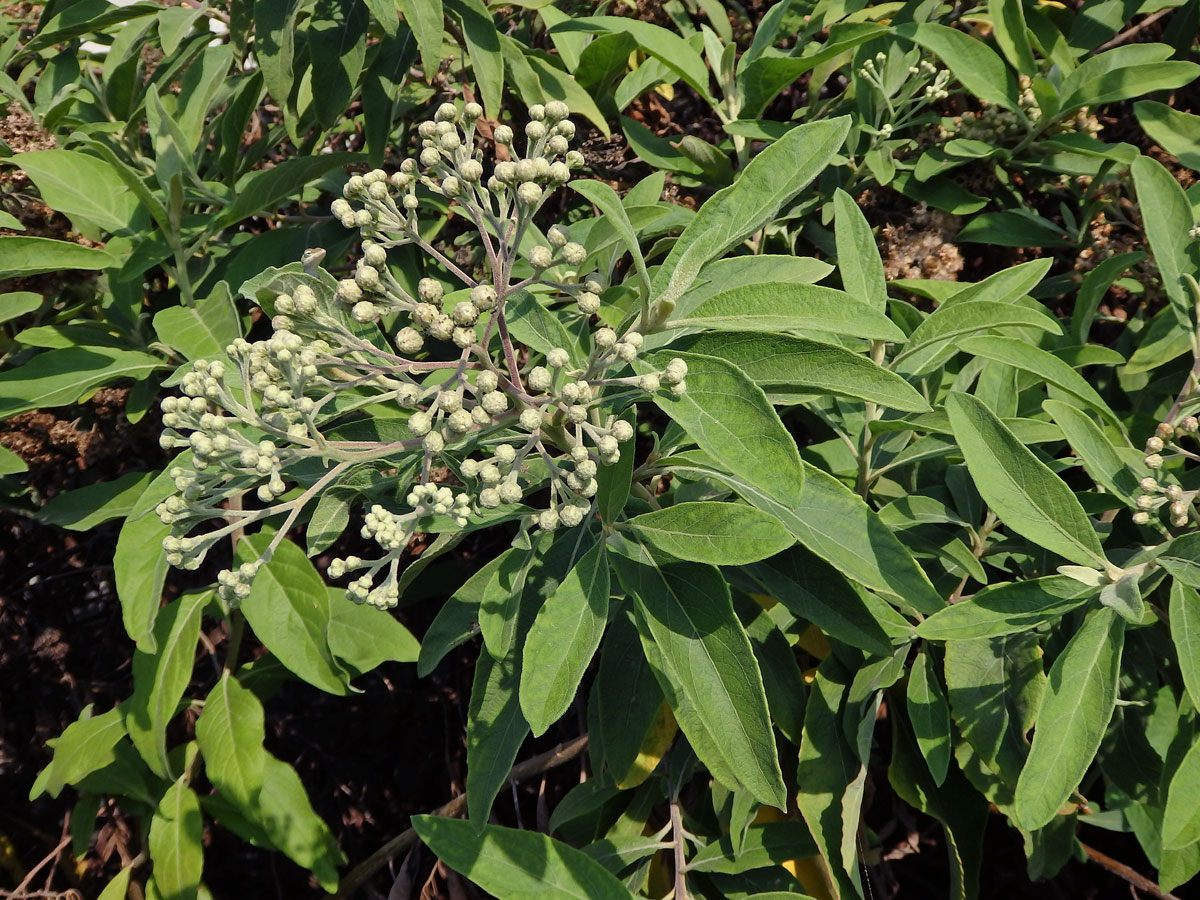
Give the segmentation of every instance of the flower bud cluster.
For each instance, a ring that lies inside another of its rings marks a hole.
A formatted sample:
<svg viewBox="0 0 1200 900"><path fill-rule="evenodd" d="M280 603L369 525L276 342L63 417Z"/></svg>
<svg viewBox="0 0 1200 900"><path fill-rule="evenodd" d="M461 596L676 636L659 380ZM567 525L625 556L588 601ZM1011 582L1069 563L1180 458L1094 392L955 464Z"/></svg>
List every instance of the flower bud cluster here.
<svg viewBox="0 0 1200 900"><path fill-rule="evenodd" d="M1145 443L1145 464L1153 473L1141 479L1135 502L1138 510L1133 514L1134 524L1145 525L1152 521L1151 512L1165 507L1171 527L1183 527L1189 524L1193 505L1199 492L1184 490L1179 484L1162 482L1164 463L1169 459L1183 458L1200 461L1200 455L1186 449L1177 442L1189 435L1195 440L1200 429L1200 423L1195 416L1187 416L1175 424L1160 421L1155 432Z"/></svg>
<svg viewBox="0 0 1200 900"><path fill-rule="evenodd" d="M483 113L477 104L441 104L433 120L419 126L421 150L391 174L380 169L352 177L331 211L344 225L360 230L363 249L351 275L338 281L317 269L323 251L274 300L271 337L254 342L239 339L226 348L226 361L198 361L181 381L182 396L165 399L163 446L190 451L170 472L177 491L158 507L173 533L163 544L170 564L194 569L220 538L272 517L285 518L261 559L226 570L218 578L222 598L234 604L248 596L253 578L307 505L361 462L416 474L406 491L390 499L378 496L363 516L360 534L379 548L377 558L337 557L327 567L331 578L351 577L346 597L383 608L399 601L399 563L414 534L436 517L462 529L504 507L516 508L529 526L549 531L580 525L592 516L601 467L616 464L635 433L629 418L635 402L649 394L681 395L686 389L687 365L673 358L661 370L630 372L643 349L643 335L629 326L614 328L597 319L605 283L583 271L589 252L558 223L545 230L545 243L530 247L520 239L549 191L566 182L583 158L568 147L576 132L564 103L531 106L520 155L512 127L496 124L491 132L502 156L487 177L475 133ZM454 202L476 226L489 253L490 278L469 277L421 236L416 213L430 192ZM578 317L572 347L533 348L514 344L505 321L516 296L545 306L549 315ZM373 440L343 440L338 431L349 420L375 414L390 403L405 423L401 434ZM389 249L416 243L444 277L401 283L389 267ZM514 284L512 263L522 253L532 273ZM445 283L462 280L465 292L448 297ZM225 502L248 494L252 504L229 509ZM387 318L389 343L370 325ZM538 508L518 507L532 496L548 498ZM202 523L217 520L215 529L191 535Z"/></svg>

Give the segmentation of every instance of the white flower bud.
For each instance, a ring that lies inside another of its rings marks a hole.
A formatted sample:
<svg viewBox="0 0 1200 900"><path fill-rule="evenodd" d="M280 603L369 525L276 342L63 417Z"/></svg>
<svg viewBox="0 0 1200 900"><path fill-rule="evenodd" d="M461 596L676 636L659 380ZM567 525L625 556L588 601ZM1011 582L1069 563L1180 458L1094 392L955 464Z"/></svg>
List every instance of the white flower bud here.
<svg viewBox="0 0 1200 900"><path fill-rule="evenodd" d="M1146 510L1153 509L1157 502L1155 498L1149 495L1139 495L1136 500L1136 504L1139 509Z"/></svg>
<svg viewBox="0 0 1200 900"><path fill-rule="evenodd" d="M445 444L445 440L439 432L432 431L425 435L422 441L422 445L425 451L429 453L440 453L444 448Z"/></svg>
<svg viewBox="0 0 1200 900"><path fill-rule="evenodd" d="M505 466L511 465L516 460L516 451L514 446L503 444L496 447L493 454L498 463Z"/></svg>
<svg viewBox="0 0 1200 900"><path fill-rule="evenodd" d="M547 150L550 154L560 156L566 153L569 148L569 142L567 138L559 134L555 134L547 141Z"/></svg>
<svg viewBox="0 0 1200 900"><path fill-rule="evenodd" d="M1145 447L1147 453L1156 453L1162 450L1164 446L1162 439L1156 436L1147 439Z"/></svg>
<svg viewBox="0 0 1200 900"><path fill-rule="evenodd" d="M543 270L547 268L552 264L553 256L551 249L549 247L538 245L531 249L529 256L530 263L535 270Z"/></svg>
<svg viewBox="0 0 1200 900"><path fill-rule="evenodd" d="M632 438L634 434L634 428L629 422L622 420L618 420L613 426L611 430L612 434L618 441L622 443L626 442Z"/></svg>
<svg viewBox="0 0 1200 900"><path fill-rule="evenodd" d="M561 248L569 241L569 232L563 225L556 224L551 226L547 232L547 237L551 246L557 249Z"/></svg>
<svg viewBox="0 0 1200 900"><path fill-rule="evenodd" d="M1186 517L1188 505L1182 501L1177 501L1170 504L1169 508L1169 512L1172 517L1177 518Z"/></svg>
<svg viewBox="0 0 1200 900"><path fill-rule="evenodd" d="M561 161L557 161L550 164L547 174L547 180L553 185L559 185L564 184L570 180L570 169L568 164Z"/></svg>
<svg viewBox="0 0 1200 900"><path fill-rule="evenodd" d="M539 156L533 160L534 166L534 180L542 181L548 178L550 171L550 163L546 158Z"/></svg>
<svg viewBox="0 0 1200 900"><path fill-rule="evenodd" d="M642 390L651 393L658 391L660 386L660 377L656 374L651 373L641 376L640 383Z"/></svg>
<svg viewBox="0 0 1200 900"><path fill-rule="evenodd" d="M367 188L367 193L370 198L378 202L383 202L388 198L389 192L387 184L382 182L374 182Z"/></svg>
<svg viewBox="0 0 1200 900"><path fill-rule="evenodd" d="M494 464L486 463L481 466L478 473L480 479L484 484L489 486L498 484L502 477L500 471Z"/></svg>
<svg viewBox="0 0 1200 900"><path fill-rule="evenodd" d="M580 294L577 299L577 304L580 312L586 315L592 315L598 312L600 307L600 299L598 295L589 291L585 291Z"/></svg>
<svg viewBox="0 0 1200 900"><path fill-rule="evenodd" d="M453 321L449 316L442 314L438 314L430 324L429 329L430 334L437 340L447 341L452 339L455 329Z"/></svg>
<svg viewBox="0 0 1200 900"><path fill-rule="evenodd" d="M407 190L413 183L413 179L412 175L404 171L400 171L392 174L389 181L393 188L399 191Z"/></svg>
<svg viewBox="0 0 1200 900"><path fill-rule="evenodd" d="M499 485L498 491L502 502L511 504L519 502L522 499L523 493L519 485L514 481L508 480Z"/></svg>
<svg viewBox="0 0 1200 900"><path fill-rule="evenodd" d="M534 182L526 182L520 184L517 191L517 197L520 202L527 206L533 206L541 201L543 194L542 188Z"/></svg>
<svg viewBox="0 0 1200 900"><path fill-rule="evenodd" d="M476 335L474 329L470 327L459 326L454 328L451 337L452 342L459 347L465 349L476 343Z"/></svg>
<svg viewBox="0 0 1200 900"><path fill-rule="evenodd" d="M459 197L462 193L462 185L458 178L452 176L448 176L442 179L441 186L441 190L445 196L452 199Z"/></svg>
<svg viewBox="0 0 1200 900"><path fill-rule="evenodd" d="M682 381L686 376L688 370L685 362L681 359L677 358L673 358L669 362L661 377L664 384L671 385Z"/></svg>
<svg viewBox="0 0 1200 900"><path fill-rule="evenodd" d="M1167 499L1172 502L1182 500L1184 495L1182 487L1176 484L1172 484L1167 487L1164 493Z"/></svg>
<svg viewBox="0 0 1200 900"><path fill-rule="evenodd" d="M508 400L506 395L502 392L493 390L485 394L481 400L482 408L492 416L497 416L507 411L508 407Z"/></svg>
<svg viewBox="0 0 1200 900"><path fill-rule="evenodd" d="M481 311L491 310L495 305L496 299L496 293L494 288L490 285L484 284L480 284L471 289L469 297L472 304Z"/></svg>
<svg viewBox="0 0 1200 900"><path fill-rule="evenodd" d="M583 264L588 255L586 249L580 244L576 242L568 242L562 249L562 257L567 264L573 266L579 266Z"/></svg>
<svg viewBox="0 0 1200 900"><path fill-rule="evenodd" d="M359 285L352 279L344 279L338 282L337 293L338 299L349 305L357 304L362 299L363 293Z"/></svg>
<svg viewBox="0 0 1200 900"><path fill-rule="evenodd" d="M499 379L495 372L490 370L486 370L479 373L476 380L476 386L481 393L485 393L496 390L499 383Z"/></svg>
<svg viewBox="0 0 1200 900"><path fill-rule="evenodd" d="M331 212L334 217L340 219L353 212L353 210L349 203L344 198L337 198L331 204Z"/></svg>
<svg viewBox="0 0 1200 900"><path fill-rule="evenodd" d="M464 434L470 430L473 424L473 420L470 413L463 409L459 409L449 416L447 423L447 427L453 432L459 434Z"/></svg>
<svg viewBox="0 0 1200 900"><path fill-rule="evenodd" d="M1157 454L1153 454L1146 456L1145 461L1146 466L1152 469L1160 469L1163 464L1163 459L1161 455Z"/></svg>
<svg viewBox="0 0 1200 900"><path fill-rule="evenodd" d="M479 502L482 507L489 508L495 508L499 506L501 502L500 494L496 489L488 487L479 492Z"/></svg>
<svg viewBox="0 0 1200 900"><path fill-rule="evenodd" d="M505 145L511 145L514 137L512 129L507 125L499 125L494 129L493 136L495 141L500 144Z"/></svg>
<svg viewBox="0 0 1200 900"><path fill-rule="evenodd" d="M565 119L557 124L555 129L557 133L565 138L569 141L575 136L576 130L574 123L567 119Z"/></svg>
<svg viewBox="0 0 1200 900"><path fill-rule="evenodd" d="M580 405L571 405L565 410L566 420L572 424L580 424L586 421L588 412L587 407Z"/></svg>
<svg viewBox="0 0 1200 900"><path fill-rule="evenodd" d="M426 147L420 152L419 157L421 165L427 168L435 167L441 160L441 154L435 147Z"/></svg>
<svg viewBox="0 0 1200 900"><path fill-rule="evenodd" d="M459 167L459 173L464 180L471 183L476 183L480 181L483 175L483 168L481 163L473 158L462 163Z"/></svg>
<svg viewBox="0 0 1200 900"><path fill-rule="evenodd" d="M593 339L596 347L603 349L607 349L613 346L616 342L616 335L613 329L607 327L603 327L594 332Z"/></svg>
<svg viewBox="0 0 1200 900"><path fill-rule="evenodd" d="M350 195L361 194L366 188L367 184L362 175L355 175L350 177L344 190Z"/></svg>
<svg viewBox="0 0 1200 900"><path fill-rule="evenodd" d="M547 532L552 532L558 528L559 524L559 516L556 510L552 509L547 509L538 514L537 519L538 527Z"/></svg>
<svg viewBox="0 0 1200 900"><path fill-rule="evenodd" d="M568 365L569 361L569 355L565 349L561 348L552 348L547 354L547 364L553 368L562 368Z"/></svg>
<svg viewBox="0 0 1200 900"><path fill-rule="evenodd" d="M418 284L418 294L421 300L430 303L438 303L443 299L444 293L443 289L440 283L435 279L426 277L421 279Z"/></svg>
<svg viewBox="0 0 1200 900"><path fill-rule="evenodd" d="M380 282L380 275L378 270L372 266L364 264L359 266L356 272L355 277L356 283L365 290L373 291L379 288Z"/></svg>
<svg viewBox="0 0 1200 900"><path fill-rule="evenodd" d="M379 316L378 310L374 304L369 301L362 301L354 305L351 311L351 315L354 320L360 323L366 324L376 321Z"/></svg>
<svg viewBox="0 0 1200 900"><path fill-rule="evenodd" d="M572 503L562 507L560 511L560 517L563 524L568 527L575 527L581 524L590 506L591 505L580 505Z"/></svg>
<svg viewBox="0 0 1200 900"><path fill-rule="evenodd" d="M409 211L415 211L419 208L420 202L418 197L414 194L409 194L404 197L402 202L405 209Z"/></svg>
<svg viewBox="0 0 1200 900"><path fill-rule="evenodd" d="M1151 517L1147 512L1141 511L1133 513L1132 520L1136 525L1144 525L1149 524Z"/></svg>
<svg viewBox="0 0 1200 900"><path fill-rule="evenodd" d="M449 102L441 103L435 113L434 122L452 122L457 121L458 116L458 112L454 104Z"/></svg>
<svg viewBox="0 0 1200 900"><path fill-rule="evenodd" d="M455 132L451 131L440 136L439 144L442 149L448 152L452 152L460 148L462 144L461 137Z"/></svg>
<svg viewBox="0 0 1200 900"><path fill-rule="evenodd" d="M686 381L680 380L674 384L670 385L669 389L671 394L676 397L682 396L686 391Z"/></svg>
<svg viewBox="0 0 1200 900"><path fill-rule="evenodd" d="M483 115L483 109L480 104L472 101L465 104L463 108L462 115L465 120L469 121L473 121L479 118Z"/></svg>
<svg viewBox="0 0 1200 900"><path fill-rule="evenodd" d="M378 269L386 265L387 255L385 248L380 245L373 242L363 242L364 262L369 266Z"/></svg>
<svg viewBox="0 0 1200 900"><path fill-rule="evenodd" d="M538 366L531 369L527 377L527 384L532 390L542 392L549 390L553 382L553 377L549 370L542 366Z"/></svg>
<svg viewBox="0 0 1200 900"><path fill-rule="evenodd" d="M429 433L432 426L432 417L426 412L419 411L413 413L408 420L408 428L415 436L420 437Z"/></svg>
<svg viewBox="0 0 1200 900"><path fill-rule="evenodd" d="M564 163L569 169L580 168L585 164L585 159L582 153L576 150L570 150L565 156Z"/></svg>
<svg viewBox="0 0 1200 900"><path fill-rule="evenodd" d="M470 478L476 477L480 470L481 464L476 460L468 458L463 460L460 466L460 472L462 476Z"/></svg>
<svg viewBox="0 0 1200 900"><path fill-rule="evenodd" d="M634 346L626 342L622 341L615 346L615 354L620 361L631 362L637 357L638 349Z"/></svg>
<svg viewBox="0 0 1200 900"><path fill-rule="evenodd" d="M528 431L534 431L541 427L542 421L542 414L538 409L528 408L520 414L519 421L520 427Z"/></svg>
<svg viewBox="0 0 1200 900"><path fill-rule="evenodd" d="M475 423L481 426L487 425L491 423L491 417L485 409L480 405L476 405L471 411L472 418Z"/></svg>
<svg viewBox="0 0 1200 900"><path fill-rule="evenodd" d="M375 224L375 218L373 213L367 209L360 209L355 214L355 226L361 228L368 228Z"/></svg>
<svg viewBox="0 0 1200 900"><path fill-rule="evenodd" d="M423 339L420 333L410 326L406 326L396 333L395 342L397 348L401 353L408 354L412 354L418 352L423 347Z"/></svg>
<svg viewBox="0 0 1200 900"><path fill-rule="evenodd" d="M462 326L474 325L479 317L479 312L475 305L468 301L462 301L455 305L452 312L452 316L455 322Z"/></svg>

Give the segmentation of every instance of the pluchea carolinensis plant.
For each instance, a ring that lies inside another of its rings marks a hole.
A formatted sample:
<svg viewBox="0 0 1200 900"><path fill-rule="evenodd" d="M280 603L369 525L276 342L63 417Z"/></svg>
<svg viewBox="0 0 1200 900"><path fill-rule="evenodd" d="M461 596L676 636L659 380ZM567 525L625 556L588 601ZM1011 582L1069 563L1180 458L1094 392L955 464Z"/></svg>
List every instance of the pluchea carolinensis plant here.
<svg viewBox="0 0 1200 900"><path fill-rule="evenodd" d="M352 277L336 281L319 267L324 252L309 250L289 292L275 294L269 339L251 342L239 338L226 348L227 359L197 360L181 381L182 396L164 399L162 446L191 451L170 471L177 491L158 506L158 516L173 529L163 543L170 565L195 569L219 539L271 518L284 518L262 556L219 573L220 594L232 604L248 596L252 579L309 505L356 465L393 470L394 495L368 506L361 532L378 546L378 556L336 558L328 568L333 579L350 576L346 597L382 608L397 605L401 556L414 532L461 529L519 517L523 530L579 526L593 511L601 469L616 463L635 430L627 413L646 395L680 396L686 389L687 363L674 357L659 371L630 372L644 339L631 323L613 328L598 318L604 282L585 270L589 253L558 223L539 233L537 213L583 159L568 146L575 133L565 103L530 106L521 156L511 127L498 125L493 139L504 155L488 176L476 132L479 104L443 104L419 129L423 149L390 174L378 169L351 177L331 211L348 228L359 230L363 249ZM472 277L423 238L419 227L422 199L433 193L453 202L478 232L487 259L483 277ZM570 308L579 328L561 330L562 344L519 342L511 332L507 316L516 302ZM441 281L426 277L411 292L388 270L388 250L414 243L463 287L447 294ZM393 439L352 440L338 434L349 422L373 413L404 417L403 433ZM228 502L246 494L259 502L252 508Z"/></svg>

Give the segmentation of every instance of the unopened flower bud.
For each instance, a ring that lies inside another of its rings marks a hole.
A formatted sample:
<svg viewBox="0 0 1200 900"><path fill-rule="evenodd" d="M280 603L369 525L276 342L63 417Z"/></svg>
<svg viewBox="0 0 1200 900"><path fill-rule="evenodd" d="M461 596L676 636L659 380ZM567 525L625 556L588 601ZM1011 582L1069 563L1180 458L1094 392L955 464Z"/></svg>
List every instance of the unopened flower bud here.
<svg viewBox="0 0 1200 900"><path fill-rule="evenodd" d="M365 324L373 322L379 318L379 314L375 305L369 301L362 301L354 305L351 311L351 315L354 320L360 323Z"/></svg>
<svg viewBox="0 0 1200 900"><path fill-rule="evenodd" d="M1162 440L1158 437L1151 437L1146 442L1145 448L1147 453L1156 453L1162 450L1164 445Z"/></svg>
<svg viewBox="0 0 1200 900"><path fill-rule="evenodd" d="M546 175L546 179L553 185L559 185L564 184L570 180L570 169L567 163L561 161L557 161L549 165Z"/></svg>
<svg viewBox="0 0 1200 900"><path fill-rule="evenodd" d="M426 277L421 279L418 283L418 294L421 300L430 303L438 303L443 299L444 293L443 289L440 283L435 279Z"/></svg>
<svg viewBox="0 0 1200 900"><path fill-rule="evenodd" d="M437 109L434 116L435 122L452 122L457 121L458 115L457 109L453 103L447 102L443 102Z"/></svg>
<svg viewBox="0 0 1200 900"><path fill-rule="evenodd" d="M643 390L649 393L653 393L659 390L660 384L660 377L655 374L652 373L641 376L640 381L640 385Z"/></svg>
<svg viewBox="0 0 1200 900"><path fill-rule="evenodd" d="M585 291L580 294L577 299L577 304L580 312L586 315L592 315L598 312L600 307L600 299L598 295L589 291Z"/></svg>
<svg viewBox="0 0 1200 900"><path fill-rule="evenodd" d="M621 443L625 443L633 437L634 433L634 428L630 423L624 420L618 420L613 426L611 430L613 437Z"/></svg>
<svg viewBox="0 0 1200 900"><path fill-rule="evenodd" d="M533 206L541 201L543 194L542 188L537 184L533 182L522 182L518 188L517 193L517 197L520 202L527 206Z"/></svg>
<svg viewBox="0 0 1200 900"><path fill-rule="evenodd" d="M352 279L344 279L338 282L337 293L338 299L349 305L357 304L362 299L363 293L359 285Z"/></svg>
<svg viewBox="0 0 1200 900"><path fill-rule="evenodd" d="M445 444L445 440L439 432L431 431L422 438L422 445L424 450L429 453L440 453L444 448Z"/></svg>
<svg viewBox="0 0 1200 900"><path fill-rule="evenodd" d="M559 516L556 510L552 509L548 509L538 513L537 520L538 527L547 532L552 532L558 528L559 524Z"/></svg>
<svg viewBox="0 0 1200 900"><path fill-rule="evenodd" d="M1157 454L1153 454L1146 456L1145 461L1146 466L1152 469L1158 469L1162 467L1163 463L1163 459L1161 455Z"/></svg>
<svg viewBox="0 0 1200 900"><path fill-rule="evenodd" d="M1182 501L1177 501L1170 504L1169 509L1170 515L1176 518L1185 517L1187 513L1188 505Z"/></svg>
<svg viewBox="0 0 1200 900"><path fill-rule="evenodd" d="M395 342L397 348L401 353L408 354L412 354L417 352L423 347L423 339L420 333L410 326L406 326L396 333Z"/></svg>
<svg viewBox="0 0 1200 900"><path fill-rule="evenodd" d="M511 145L514 137L512 129L507 125L499 125L494 129L493 136L495 141L500 144L505 145Z"/></svg>
<svg viewBox="0 0 1200 900"><path fill-rule="evenodd" d="M1160 438L1166 439L1172 436L1174 432L1174 429L1170 422L1161 422L1156 427L1156 435Z"/></svg>
<svg viewBox="0 0 1200 900"><path fill-rule="evenodd" d="M547 142L547 151L553 155L563 155L569 150L569 143L568 139L560 134L554 134Z"/></svg>
<svg viewBox="0 0 1200 900"><path fill-rule="evenodd" d="M451 199L459 197L462 193L462 185L458 178L452 176L448 176L442 179L441 188L444 196Z"/></svg>
<svg viewBox="0 0 1200 900"><path fill-rule="evenodd" d="M462 111L463 118L469 122L477 120L483 115L483 109L480 104L472 101L465 104Z"/></svg>
<svg viewBox="0 0 1200 900"><path fill-rule="evenodd" d="M561 251L563 259L568 265L577 267L583 264L587 258L588 254L584 246L576 242L568 242L563 247Z"/></svg>
<svg viewBox="0 0 1200 900"><path fill-rule="evenodd" d="M360 265L357 270L355 276L356 283L365 290L374 291L380 286L380 275L378 270L370 265Z"/></svg>
<svg viewBox="0 0 1200 900"><path fill-rule="evenodd" d="M542 245L538 245L531 249L529 256L529 260L534 269L539 270L543 270L547 268L552 264L553 256L552 252L550 248Z"/></svg>
<svg viewBox="0 0 1200 900"><path fill-rule="evenodd" d="M487 508L494 508L500 505L501 501L499 492L494 488L488 487L479 492L479 502L482 507Z"/></svg>
<svg viewBox="0 0 1200 900"><path fill-rule="evenodd" d="M528 107L528 115L531 120L536 121L542 121L545 117L545 107L541 104L533 104Z"/></svg>
<svg viewBox="0 0 1200 900"><path fill-rule="evenodd" d="M520 502L523 495L520 486L514 481L505 481L499 485L498 490L501 501L508 504Z"/></svg>
<svg viewBox="0 0 1200 900"><path fill-rule="evenodd" d="M435 147L425 147L420 153L419 158L421 165L427 168L435 167L441 160L441 154Z"/></svg>
<svg viewBox="0 0 1200 900"><path fill-rule="evenodd" d="M413 413L408 420L408 429L416 436L420 437L429 433L432 426L432 420L430 415L425 412L419 411Z"/></svg>
<svg viewBox="0 0 1200 900"><path fill-rule="evenodd" d="M464 434L470 430L473 424L473 420L470 413L463 409L459 409L450 415L447 421L447 427L453 432L457 434Z"/></svg>
<svg viewBox="0 0 1200 900"><path fill-rule="evenodd" d="M520 413L519 421L520 427L528 431L534 431L541 427L542 421L542 414L539 409L527 408Z"/></svg>
<svg viewBox="0 0 1200 900"><path fill-rule="evenodd" d="M594 332L593 339L596 347L603 349L607 349L613 346L616 342L616 335L613 329L607 327L603 327Z"/></svg>
<svg viewBox="0 0 1200 900"><path fill-rule="evenodd" d="M452 339L455 329L453 321L449 316L442 314L438 314L429 325L429 332L435 339L443 341L448 341Z"/></svg>
<svg viewBox="0 0 1200 900"><path fill-rule="evenodd" d="M535 391L542 392L549 390L553 382L553 377L549 370L542 366L538 366L531 369L527 377L527 383L530 388Z"/></svg>
<svg viewBox="0 0 1200 900"><path fill-rule="evenodd" d="M451 339L456 346L464 349L473 345L476 340L476 335L474 329L470 327L458 326L453 329Z"/></svg>
<svg viewBox="0 0 1200 900"><path fill-rule="evenodd" d="M507 411L508 407L508 400L506 396L503 392L493 390L484 395L481 401L482 408L490 415L493 416L499 415Z"/></svg>
<svg viewBox="0 0 1200 900"><path fill-rule="evenodd" d="M552 348L547 354L547 364L553 368L563 368L569 364L569 355L565 349L561 348Z"/></svg>
<svg viewBox="0 0 1200 900"><path fill-rule="evenodd" d="M476 183L480 181L483 175L483 168L481 163L476 160L472 159L464 162L459 166L459 173L464 180L471 183Z"/></svg>
<svg viewBox="0 0 1200 900"><path fill-rule="evenodd" d="M494 288L490 285L484 284L480 284L471 289L469 297L472 304L481 311L491 310L494 307L496 299L496 293Z"/></svg>
<svg viewBox="0 0 1200 900"><path fill-rule="evenodd" d="M378 269L386 265L387 255L385 248L373 242L364 242L363 247L363 258L367 265Z"/></svg>
<svg viewBox="0 0 1200 900"><path fill-rule="evenodd" d="M486 370L478 374L476 381L476 385L479 391L485 393L493 391L497 389L499 382L498 376L492 370Z"/></svg>
<svg viewBox="0 0 1200 900"><path fill-rule="evenodd" d="M555 128L557 133L569 141L575 136L576 130L575 124L568 119L564 119L557 124Z"/></svg>

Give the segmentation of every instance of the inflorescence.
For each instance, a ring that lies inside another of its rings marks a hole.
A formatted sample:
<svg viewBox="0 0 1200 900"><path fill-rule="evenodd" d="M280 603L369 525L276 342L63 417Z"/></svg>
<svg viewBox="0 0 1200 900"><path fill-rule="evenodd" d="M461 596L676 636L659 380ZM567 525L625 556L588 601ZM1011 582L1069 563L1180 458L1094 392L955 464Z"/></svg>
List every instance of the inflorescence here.
<svg viewBox="0 0 1200 900"><path fill-rule="evenodd" d="M171 565L195 569L216 542L267 518L285 517L262 557L219 573L220 594L232 604L248 596L254 576L311 501L363 463L396 476L401 487L392 498L373 498L360 532L379 547L379 556L334 558L327 571L336 579L358 572L345 591L351 600L388 608L399 598L399 563L412 535L419 530L480 527L508 510L544 532L579 525L592 515L601 467L615 464L635 432L627 414L639 396L684 393L687 364L675 358L660 372L630 373L643 345L642 335L631 326L615 328L598 320L604 282L586 266L589 252L556 223L537 241L534 218L553 190L567 182L584 159L568 146L576 132L563 102L530 106L522 157L512 128L500 123L492 133L502 158L487 175L476 132L480 105L444 103L418 130L422 149L391 174L379 169L351 177L331 212L362 237L362 254L352 276L338 281L307 262L274 298L271 338L253 342L239 339L226 348L226 360L198 360L180 383L183 396L164 399L162 446L189 450L170 471L176 491L158 506L159 517L173 528L163 545ZM423 238L417 217L430 194L442 196L473 223L487 257L486 278L473 278ZM537 348L515 344L506 315L516 301L539 304L567 322L584 323L575 346ZM448 293L442 280L425 277L410 292L388 265L389 249L414 244L463 289ZM341 430L348 421L382 413L405 416L405 433L391 440L349 440ZM200 525L223 520L221 527L193 535ZM240 500L249 493L260 505L243 508ZM528 505L532 493L544 499L536 509Z"/></svg>

